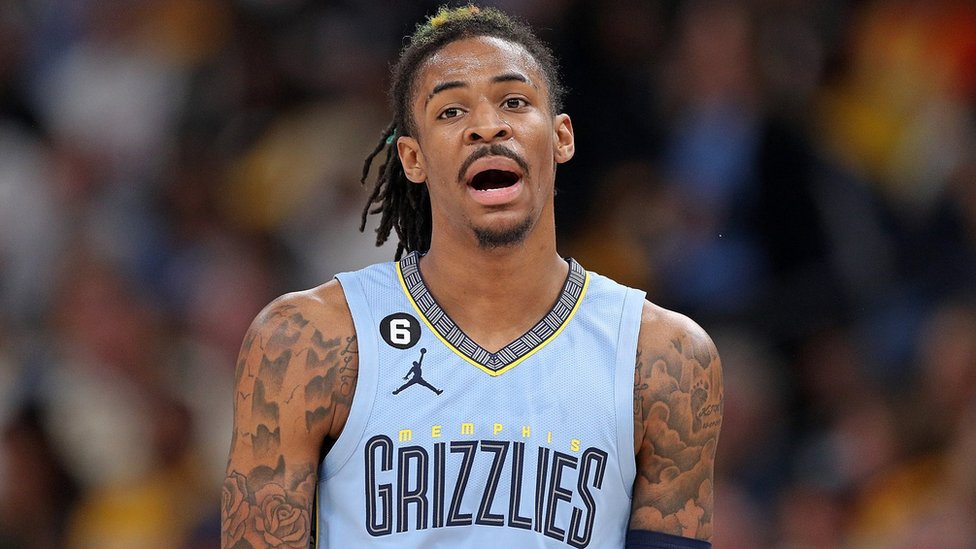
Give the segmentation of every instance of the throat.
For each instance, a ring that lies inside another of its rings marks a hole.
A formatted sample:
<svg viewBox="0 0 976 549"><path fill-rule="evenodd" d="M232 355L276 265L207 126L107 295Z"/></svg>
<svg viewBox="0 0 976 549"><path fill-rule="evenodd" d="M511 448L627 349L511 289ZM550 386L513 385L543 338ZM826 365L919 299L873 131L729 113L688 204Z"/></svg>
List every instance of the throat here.
<svg viewBox="0 0 976 549"><path fill-rule="evenodd" d="M446 272L441 270L441 266L425 257L422 263L422 277L428 290L441 310L475 343L490 352L497 352L526 333L550 313L563 295L569 272L569 262L555 255L554 260L543 268L526 265L506 265L502 262L490 262L483 265L463 265L456 261L449 264Z"/></svg>

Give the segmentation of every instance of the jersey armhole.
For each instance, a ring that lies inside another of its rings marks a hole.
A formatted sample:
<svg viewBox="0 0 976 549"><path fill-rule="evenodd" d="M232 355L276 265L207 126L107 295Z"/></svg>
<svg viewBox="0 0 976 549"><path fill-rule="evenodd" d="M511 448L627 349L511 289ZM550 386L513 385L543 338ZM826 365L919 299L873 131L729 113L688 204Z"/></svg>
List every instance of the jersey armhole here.
<svg viewBox="0 0 976 549"><path fill-rule="evenodd" d="M617 442L621 479L625 492L629 498L633 498L633 487L636 476L636 458L634 450L634 426L633 421L634 407L634 373L639 333L645 293L639 290L628 288L624 297L620 319L615 367L616 376L614 381L617 431Z"/></svg>
<svg viewBox="0 0 976 549"><path fill-rule="evenodd" d="M357 382L348 417L342 431L324 458L319 483L333 476L343 467L353 454L364 433L374 403L377 384L377 348L376 335L370 327L374 324L371 317L360 278L352 273L342 273L335 275L342 289L353 320L357 340L358 356L358 365Z"/></svg>

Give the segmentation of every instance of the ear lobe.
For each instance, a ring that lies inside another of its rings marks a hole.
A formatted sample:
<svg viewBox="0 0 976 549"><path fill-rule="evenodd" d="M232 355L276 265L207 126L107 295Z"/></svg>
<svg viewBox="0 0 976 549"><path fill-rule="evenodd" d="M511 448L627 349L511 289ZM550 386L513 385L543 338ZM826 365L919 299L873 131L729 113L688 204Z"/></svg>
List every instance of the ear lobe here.
<svg viewBox="0 0 976 549"><path fill-rule="evenodd" d="M404 173L409 181L415 183L424 183L426 180L426 172L422 155L417 140L409 136L402 136L397 138L396 145L398 154Z"/></svg>
<svg viewBox="0 0 976 549"><path fill-rule="evenodd" d="M554 119L554 131L555 135L554 148L554 160L558 163L564 163L570 160L574 156L575 148L574 132L571 120L568 114L559 114Z"/></svg>

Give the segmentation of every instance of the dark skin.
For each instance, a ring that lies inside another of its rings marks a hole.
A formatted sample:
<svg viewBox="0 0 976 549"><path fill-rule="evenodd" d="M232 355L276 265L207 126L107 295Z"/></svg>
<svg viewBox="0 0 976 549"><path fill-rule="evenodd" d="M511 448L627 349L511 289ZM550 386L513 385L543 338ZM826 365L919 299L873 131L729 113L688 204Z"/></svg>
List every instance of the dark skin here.
<svg viewBox="0 0 976 549"><path fill-rule="evenodd" d="M712 533L714 459L722 417L724 393L721 362L712 341L700 327L686 317L645 302L642 317L635 371L634 400L634 438L637 467L630 528L656 531L710 541Z"/></svg>
<svg viewBox="0 0 976 549"><path fill-rule="evenodd" d="M323 442L338 437L347 418L357 379L358 364L356 338L351 317L340 289L334 282L313 291L284 296L269 305L253 323L243 343L236 371L236 391L234 403L234 429L226 478L222 492L222 547L308 547L317 467Z"/></svg>
<svg viewBox="0 0 976 549"><path fill-rule="evenodd" d="M430 249L420 263L427 285L443 308L466 333L485 348L497 350L522 334L547 312L564 283L568 265L556 252L553 194L556 165L568 161L574 154L573 129L568 115L549 113L545 80L534 60L521 46L492 38L472 38L449 43L428 60L419 71L413 113L416 130L413 136L397 138L398 152L407 177L415 183L429 186L434 224ZM317 467L325 441L338 437L345 423L357 379L358 363L355 329L340 285L332 280L318 288L281 297L260 313L245 338L237 369L234 431L223 494L223 547L308 547ZM644 302L634 377L634 448L638 470L629 527L709 540L712 534L714 456L721 423L723 395L721 363L709 336L688 318ZM501 193L479 192L468 185L471 174L485 168L518 171L519 183ZM460 169L472 152L493 144L504 146L526 162L523 168L510 159L489 157L474 163L466 173ZM491 246L479 243L478 233L518 235L517 242Z"/></svg>

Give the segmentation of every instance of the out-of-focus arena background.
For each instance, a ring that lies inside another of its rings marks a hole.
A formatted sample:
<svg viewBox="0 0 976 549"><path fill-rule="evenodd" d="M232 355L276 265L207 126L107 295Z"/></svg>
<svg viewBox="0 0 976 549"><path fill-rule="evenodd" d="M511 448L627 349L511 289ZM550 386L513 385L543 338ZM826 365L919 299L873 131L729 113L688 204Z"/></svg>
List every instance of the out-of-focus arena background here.
<svg viewBox="0 0 976 549"><path fill-rule="evenodd" d="M647 289L651 300L691 315L714 336L726 364L725 420L717 465L715 539L716 548L976 548L976 3L961 0L873 1L807 0L677 1L506 0L494 3L537 25L562 60L577 138L577 156L559 171L557 205L561 252L621 281ZM195 0L2 0L0 12L0 548L216 548L220 530L219 493L230 435L232 373L238 346L251 319L274 295L319 284L337 272L392 258L393 247L372 248L372 233L358 234L361 164L387 122L387 71L406 34L437 4L425 1Z"/></svg>

